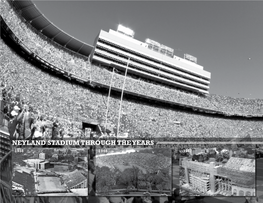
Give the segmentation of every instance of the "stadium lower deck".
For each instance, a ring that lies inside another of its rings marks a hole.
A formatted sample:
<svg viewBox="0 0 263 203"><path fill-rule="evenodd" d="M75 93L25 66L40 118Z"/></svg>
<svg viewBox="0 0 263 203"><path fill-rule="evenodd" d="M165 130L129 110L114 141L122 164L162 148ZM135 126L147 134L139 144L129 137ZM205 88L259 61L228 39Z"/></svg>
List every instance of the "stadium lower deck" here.
<svg viewBox="0 0 263 203"><path fill-rule="evenodd" d="M1 40L1 47L3 47L1 55L1 61L3 64L1 71L2 77L9 86L13 86L14 92L21 95L25 101L29 101L33 108L48 116L55 116L60 118L66 128L73 122L75 128L81 129L81 122L86 119L94 119L105 123L105 118L107 107L107 92L100 92L94 88L86 87L75 83L71 83L56 75L49 73L30 63L25 59L18 55ZM120 122L120 132L128 132L131 137L143 137L146 135L153 137L208 137L212 138L225 137L247 137L245 136L256 137L261 136L263 131L262 123L262 119L256 119L243 117L239 118L228 116L220 116L197 112L177 107L162 106L151 102L140 101L124 97L122 104L122 114ZM113 129L117 127L120 99L118 95L113 95L109 98L108 113L108 123Z"/></svg>

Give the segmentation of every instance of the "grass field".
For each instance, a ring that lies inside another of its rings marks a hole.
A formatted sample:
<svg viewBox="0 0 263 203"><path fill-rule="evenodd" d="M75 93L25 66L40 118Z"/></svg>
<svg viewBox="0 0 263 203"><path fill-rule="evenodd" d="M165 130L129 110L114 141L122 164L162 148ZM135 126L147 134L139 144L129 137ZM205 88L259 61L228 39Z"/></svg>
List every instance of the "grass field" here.
<svg viewBox="0 0 263 203"><path fill-rule="evenodd" d="M56 177L46 177L40 176L38 177L39 185L39 191L38 191L39 193L46 192L64 192L62 191L66 192L66 190L65 186L62 185L60 181L60 178Z"/></svg>

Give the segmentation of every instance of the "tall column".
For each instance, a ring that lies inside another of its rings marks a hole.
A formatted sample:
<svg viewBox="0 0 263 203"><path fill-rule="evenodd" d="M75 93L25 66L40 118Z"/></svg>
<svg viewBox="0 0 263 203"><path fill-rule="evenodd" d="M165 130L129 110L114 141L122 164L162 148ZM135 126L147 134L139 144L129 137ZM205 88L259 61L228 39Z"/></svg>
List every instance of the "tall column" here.
<svg viewBox="0 0 263 203"><path fill-rule="evenodd" d="M184 164L182 165L184 165L185 175L185 179L187 184L189 184L190 183L189 178L188 170L187 166L186 162L187 164L187 158L184 158L183 160Z"/></svg>
<svg viewBox="0 0 263 203"><path fill-rule="evenodd" d="M209 166L210 178L210 189L212 193L215 193L215 176L214 171L215 163L213 162L211 162Z"/></svg>

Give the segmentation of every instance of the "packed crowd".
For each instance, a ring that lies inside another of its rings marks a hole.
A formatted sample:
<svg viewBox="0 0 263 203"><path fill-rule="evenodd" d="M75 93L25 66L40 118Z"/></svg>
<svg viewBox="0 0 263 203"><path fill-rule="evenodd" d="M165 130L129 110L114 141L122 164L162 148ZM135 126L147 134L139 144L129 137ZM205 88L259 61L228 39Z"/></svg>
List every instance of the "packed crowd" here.
<svg viewBox="0 0 263 203"><path fill-rule="evenodd" d="M22 17L15 11L8 0L3 0L1 3L1 15L9 27L15 35L23 44L25 46L32 52L37 55L44 60L61 69L68 72L76 75L80 77L88 78L89 73L88 71L88 67L86 67L89 62L88 58L73 52L67 49L63 48L37 31L31 26L23 21Z"/></svg>
<svg viewBox="0 0 263 203"><path fill-rule="evenodd" d="M95 65L91 65L87 57L81 56L63 48L48 39L29 25L23 22L22 18L12 7L7 0L3 0L1 7L2 16L10 28L26 47L41 58L47 61L57 67L74 74L85 79L85 80L90 79L105 84L110 85L111 77L111 73L104 68ZM233 98L230 97L215 95L200 96L182 91L155 83L151 82L145 82L145 80L128 77L127 76L125 89L136 93L163 100L171 102L174 102L195 107L199 107L222 112L227 115L262 116L263 114L263 99L257 99ZM112 86L121 89L124 81L124 76L115 73Z"/></svg>
<svg viewBox="0 0 263 203"><path fill-rule="evenodd" d="M10 117L19 115L23 109L36 113L35 117L40 119L42 115L53 124L57 120L68 134L78 134L81 130L81 121L86 118L95 118L104 123L105 117L107 96L90 90L77 85L70 84L46 73L28 63L19 57L1 40L1 58L0 81L5 81L8 87L13 87L12 89L11 106L7 108L7 113ZM258 121L247 119L239 119L223 118L197 114L156 106L124 99L123 106L121 124L121 131L127 131L131 134L141 135L150 134L154 137L157 136L192 137L196 136L201 137L205 136L210 137L241 137L250 134L252 137L263 133L262 121ZM67 51L40 35L22 21L7 3L6 0L1 0L1 15L15 34L25 45L42 58L62 69L86 78L90 78L90 71L87 59ZM133 91L142 94L166 100L199 107L203 107L221 111L231 114L252 115L262 115L262 100L242 99L236 99L215 95L210 95L207 97L201 97L154 84L145 83L144 81L128 78L126 82L126 88L134 88ZM92 66L92 78L109 85L112 74L96 66ZM116 127L119 103L119 98L111 98L110 99L110 105L108 122ZM123 76L117 76L116 74L114 82L118 88L122 88L123 80ZM108 198L102 197L90 197L88 202L94 202L92 198L96 199L105 198L101 201L115 203ZM98 75L93 73L101 73L104 80L98 79ZM21 103L15 100L17 95L20 95ZM142 202L141 200L135 201L130 202ZM83 198L82 202L87 202ZM175 120L181 124L175 123Z"/></svg>
<svg viewBox="0 0 263 203"><path fill-rule="evenodd" d="M64 128L69 129L75 132L82 129L81 122L87 119L98 120L102 127L106 122L107 96L93 89L86 88L63 80L47 73L36 67L30 64L14 52L1 40L1 60L2 66L0 70L1 80L6 82L7 87L13 87L14 95L21 94L21 100L29 102L34 110L48 116L60 118L60 122ZM143 103L138 101L128 100L124 98L122 105L120 132L128 132L129 136L139 136L143 137L149 135L152 137L212 137L216 138L223 137L245 137L249 135L252 137L262 135L263 129L262 120L244 119L234 119L230 117L219 117L206 114L197 114L192 112L166 107L161 107L154 104ZM108 109L108 113L107 124L115 130L118 122L118 113L120 102L120 98L116 97L110 97Z"/></svg>
<svg viewBox="0 0 263 203"><path fill-rule="evenodd" d="M155 154L145 153L127 153L129 154L124 154L112 155L96 157L95 161L96 165L100 167L105 166L111 168L115 167L119 165L126 165L126 164L138 166L143 168L151 173L156 172L161 169L171 166L171 161L172 160L167 157L163 156L156 156Z"/></svg>
<svg viewBox="0 0 263 203"><path fill-rule="evenodd" d="M20 94L13 94L13 88L4 87L0 93L3 99L1 102L2 104L1 114L4 115L4 120L8 121L8 129L12 140L13 139L42 139L46 140L51 139L63 139L64 137L73 138L79 137L82 135L80 130L73 129L73 125L71 124L67 126L65 124L65 120L51 116L46 115L42 114L37 110L37 111L34 110L29 102L22 99ZM2 82L2 88L4 86ZM70 123L70 121L66 121L66 122Z"/></svg>
<svg viewBox="0 0 263 203"><path fill-rule="evenodd" d="M246 116L251 115L258 116L262 116L263 112L263 100L261 99L232 98L227 96L211 95L202 96L169 87L155 83L146 81L142 79L137 79L127 76L125 83L125 90L128 91L147 96L170 102L174 102L185 105L199 108L198 107L214 111L218 111L224 114L229 115L239 115ZM91 68L91 76L92 80L100 82L100 83L120 89L122 89L124 81L124 76L115 72L113 75L112 84L111 82L112 74L112 70L110 71L105 67L101 65L97 65L93 64Z"/></svg>

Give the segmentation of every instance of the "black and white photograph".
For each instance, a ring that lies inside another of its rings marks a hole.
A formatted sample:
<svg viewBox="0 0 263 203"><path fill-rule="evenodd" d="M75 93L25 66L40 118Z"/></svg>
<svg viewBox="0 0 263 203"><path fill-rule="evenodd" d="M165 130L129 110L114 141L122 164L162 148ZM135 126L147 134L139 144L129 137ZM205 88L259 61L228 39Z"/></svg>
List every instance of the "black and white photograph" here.
<svg viewBox="0 0 263 203"><path fill-rule="evenodd" d="M133 147L123 148L118 147L116 148L108 148L105 150L97 150L96 153L95 160L96 194L98 196L141 196L145 195L154 196L166 196L171 195L171 183L172 185L171 176L171 149L167 148L138 148L140 147L132 148Z"/></svg>
<svg viewBox="0 0 263 203"><path fill-rule="evenodd" d="M47 1L43 0L1 0L0 9L1 36L0 43L0 158L1 164L0 203L19 203L19 198L12 197L12 187L16 188L13 195L39 195L66 190L69 194L74 194L63 181L54 183L53 187L38 187L34 179L42 168L50 166L30 159L39 159L36 154L21 160L12 159L11 147L22 141L29 143L37 143L52 141L59 143L69 140L76 141L76 145L70 145L71 150L79 150L88 148L87 144L78 144L81 140L93 141L125 139L130 140L139 140L136 149L143 148L144 144L152 140L156 143L159 139L165 142L174 142L182 140L187 144L194 140L212 140L215 144L228 141L245 139L254 144L262 144L263 130L263 67L263 50L262 1L144 1L126 0L122 1L68 0ZM133 203L148 202L203 202L202 195L222 195L224 199L217 198L228 203L255 203L263 200L263 187L260 179L254 183L254 191L247 189L252 187L252 181L245 182L238 174L253 173L249 171L242 171L248 157L243 154L247 149L241 145L232 151L245 157L238 157L222 158L228 149L216 150L215 161L205 163L204 157L198 154L192 154L194 161L185 153L179 161L188 171L181 170L174 162L178 157L171 150L171 168L169 172L171 184L169 190L171 194L167 200L151 199L155 195L166 195L168 190L165 177L162 183L148 181L142 190L145 198L127 198L121 195L121 199L103 198L103 193L122 193L129 186L131 190L141 189L135 183L128 185L116 183L117 179L109 178L103 186L104 179L97 179L97 167L108 167L111 175L113 168L105 163L98 166L93 156L84 174L87 179L87 193L95 196L99 194L102 201L112 203L129 200ZM181 178L172 176L177 173L192 171L192 177L199 177L200 173L209 173L204 164L215 163L212 170L222 170L215 177L219 183L200 188L195 184L189 185L190 174L185 184L180 184ZM10 171L16 170L18 165L12 164L15 160L31 170L25 170L31 186L26 186L19 182L10 183ZM38 146L25 146L24 150L46 150L50 147L53 152L68 150L68 146L63 144L55 146L48 145ZM135 170L142 176L146 169L138 167L138 160L115 168L115 170ZM255 153L255 162L260 162L262 154L259 148ZM194 191L186 191L183 195L177 188L195 187ZM145 167L150 162L160 165L165 159L158 164L148 156ZM85 201L81 199L67 198L76 201ZM75 172L71 167L67 172ZM161 144L165 150L167 144ZM238 170L234 177L233 170ZM43 167L37 170L36 165ZM141 152L131 152L130 155Z"/></svg>
<svg viewBox="0 0 263 203"><path fill-rule="evenodd" d="M238 145L234 144L230 145L224 145L216 144L214 145L209 145L203 146L199 145L189 145L184 148L182 144L180 148L180 187L182 196L256 196L256 174L255 145Z"/></svg>
<svg viewBox="0 0 263 203"><path fill-rule="evenodd" d="M13 195L18 196L88 196L88 149L70 148L64 148L60 149L56 148L14 148L13 155L13 165L14 163L12 185Z"/></svg>

